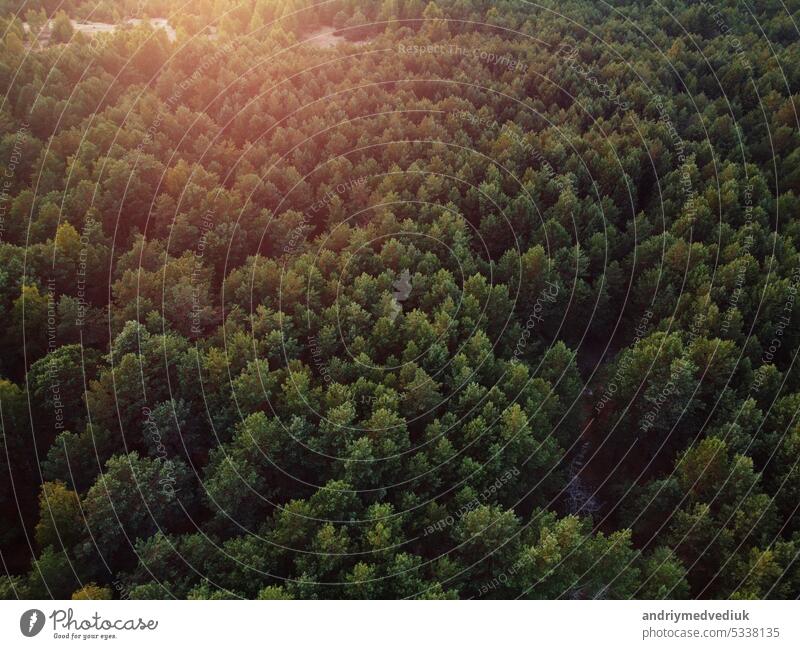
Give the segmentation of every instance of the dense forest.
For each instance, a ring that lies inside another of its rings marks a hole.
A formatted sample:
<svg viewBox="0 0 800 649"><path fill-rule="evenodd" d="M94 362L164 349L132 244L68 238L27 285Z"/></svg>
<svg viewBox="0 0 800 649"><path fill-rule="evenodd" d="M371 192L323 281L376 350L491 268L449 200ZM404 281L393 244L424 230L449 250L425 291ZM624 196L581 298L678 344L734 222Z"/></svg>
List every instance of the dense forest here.
<svg viewBox="0 0 800 649"><path fill-rule="evenodd" d="M0 430L0 598L148 599L513 598L797 598L800 594L800 367L800 142L796 101L800 80L800 2L711 0L378 0L0 0ZM80 25L111 22L117 27L89 35ZM154 24L166 18L174 34Z"/></svg>

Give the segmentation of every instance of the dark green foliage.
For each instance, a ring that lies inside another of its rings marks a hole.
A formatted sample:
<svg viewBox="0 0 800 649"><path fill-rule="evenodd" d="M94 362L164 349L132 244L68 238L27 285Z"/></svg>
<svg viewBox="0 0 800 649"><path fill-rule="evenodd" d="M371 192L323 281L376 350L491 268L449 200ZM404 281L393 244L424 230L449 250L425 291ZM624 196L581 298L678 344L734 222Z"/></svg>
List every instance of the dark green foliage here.
<svg viewBox="0 0 800 649"><path fill-rule="evenodd" d="M306 2L249 0L242 3L193 2L171 19L177 38L143 24L88 39L49 1L25 3L33 33L53 18L49 44L34 39L12 15L23 3L3 3L0 126L1 203L0 240L0 449L0 549L11 576L0 581L0 597L257 598L796 598L800 593L800 426L800 373L794 359L800 346L800 139L793 91L800 82L800 40L780 2L766 1L753 8L769 42L744 22L737 4L672 1L661 11L646 3L567 0L547 11L508 1L339 0L294 15ZM164 1L74 2L64 7L72 19L121 21L138 9L153 18L172 10ZM337 50L302 42L324 25L340 29Z"/></svg>

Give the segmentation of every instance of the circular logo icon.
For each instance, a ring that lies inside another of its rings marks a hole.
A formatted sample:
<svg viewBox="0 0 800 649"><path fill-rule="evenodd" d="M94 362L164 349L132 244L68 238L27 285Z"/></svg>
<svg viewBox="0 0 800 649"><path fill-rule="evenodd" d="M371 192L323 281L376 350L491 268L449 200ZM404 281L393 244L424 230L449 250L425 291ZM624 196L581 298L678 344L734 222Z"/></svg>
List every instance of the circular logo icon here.
<svg viewBox="0 0 800 649"><path fill-rule="evenodd" d="M43 612L37 609L30 609L22 614L20 621L20 629L23 635L27 637L32 637L37 635L42 629L45 623L45 617Z"/></svg>

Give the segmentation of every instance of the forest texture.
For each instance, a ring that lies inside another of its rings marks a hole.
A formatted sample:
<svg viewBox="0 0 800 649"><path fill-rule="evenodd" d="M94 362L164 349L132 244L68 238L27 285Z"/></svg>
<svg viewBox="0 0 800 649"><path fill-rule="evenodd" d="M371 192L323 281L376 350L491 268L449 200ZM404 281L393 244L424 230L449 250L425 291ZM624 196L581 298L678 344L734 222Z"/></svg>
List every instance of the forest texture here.
<svg viewBox="0 0 800 649"><path fill-rule="evenodd" d="M0 432L0 598L128 599L533 598L797 598L800 594L800 368L800 143L797 108L800 67L799 2L415 0L34 1L0 1Z"/></svg>

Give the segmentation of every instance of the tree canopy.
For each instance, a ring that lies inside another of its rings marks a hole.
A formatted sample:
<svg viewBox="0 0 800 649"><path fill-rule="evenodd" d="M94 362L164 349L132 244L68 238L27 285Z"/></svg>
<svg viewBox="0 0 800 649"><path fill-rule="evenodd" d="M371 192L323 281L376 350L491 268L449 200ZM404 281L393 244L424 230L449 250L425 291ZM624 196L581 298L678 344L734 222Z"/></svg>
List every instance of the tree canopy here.
<svg viewBox="0 0 800 649"><path fill-rule="evenodd" d="M507 0L264 1L222 2L0 1L0 183L0 421L4 456L0 464L0 551L9 575L0 579L0 597L41 598L797 598L800 594L799 325L800 245L800 138L795 100L800 78L797 4L764 0L743 13L737 2L522 2ZM80 27L87 20L118 24L93 36Z"/></svg>

